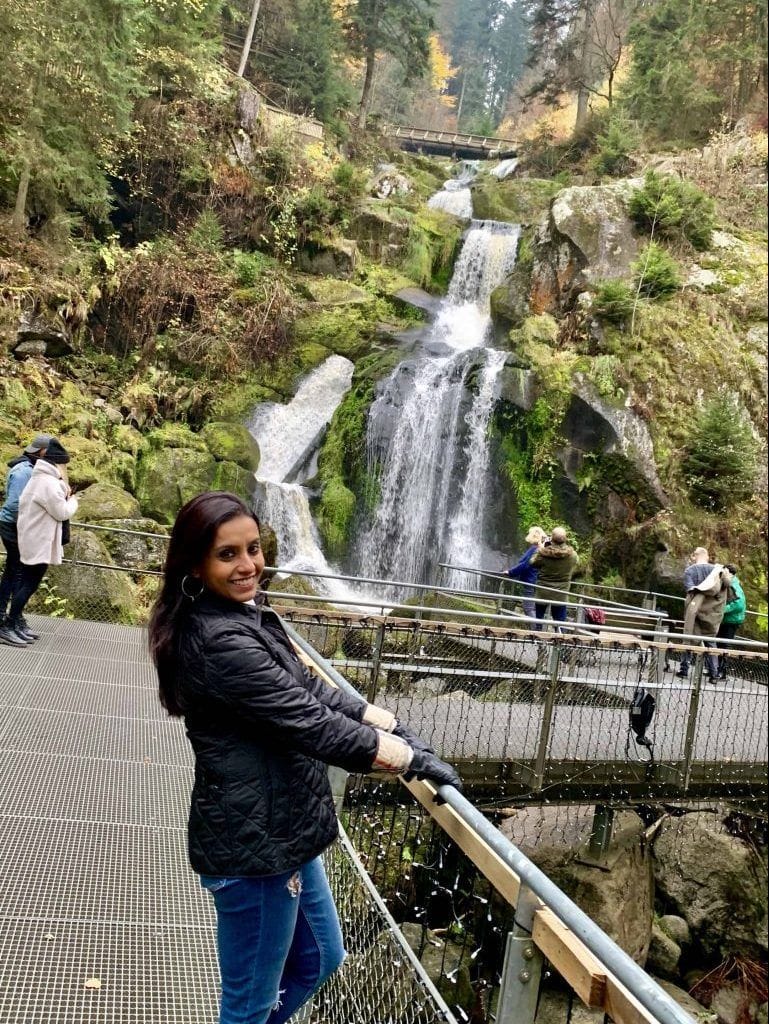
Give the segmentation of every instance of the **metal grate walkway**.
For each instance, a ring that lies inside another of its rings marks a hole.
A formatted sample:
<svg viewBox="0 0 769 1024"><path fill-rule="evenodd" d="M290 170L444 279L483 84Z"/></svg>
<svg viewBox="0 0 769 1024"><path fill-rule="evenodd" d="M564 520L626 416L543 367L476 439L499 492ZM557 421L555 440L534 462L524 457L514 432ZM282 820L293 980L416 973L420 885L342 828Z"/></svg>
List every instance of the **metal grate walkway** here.
<svg viewBox="0 0 769 1024"><path fill-rule="evenodd" d="M167 718L158 703L143 630L105 624L37 618L42 637L31 649L0 648L0 867L3 879L0 900L0 1020L3 1024L98 1024L212 1024L216 1019L218 985L213 914L186 861L186 810L191 762L182 725Z"/></svg>
<svg viewBox="0 0 769 1024"><path fill-rule="evenodd" d="M0 1009L0 1024L216 1024L218 982L213 911L186 860L186 820L192 761L182 724L167 717L158 702L143 629L108 624L29 617L43 635L32 648L0 647ZM318 1000L310 1024L373 1024L393 1017L411 1024L451 1024L453 1019L415 972L400 934L393 931L375 895L358 872L354 856L343 842L327 857L331 885L345 897L341 910L349 961Z"/></svg>

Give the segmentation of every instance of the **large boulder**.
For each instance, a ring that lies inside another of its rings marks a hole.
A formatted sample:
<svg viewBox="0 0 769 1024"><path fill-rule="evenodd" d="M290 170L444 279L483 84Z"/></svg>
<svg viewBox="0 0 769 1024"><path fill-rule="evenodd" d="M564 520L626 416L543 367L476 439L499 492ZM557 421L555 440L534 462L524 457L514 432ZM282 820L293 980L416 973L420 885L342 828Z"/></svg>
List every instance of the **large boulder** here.
<svg viewBox="0 0 769 1024"><path fill-rule="evenodd" d="M356 270L360 262L360 254L356 240L331 238L312 250L306 249L299 254L299 269L306 273L321 276L326 276L346 280L350 278Z"/></svg>
<svg viewBox="0 0 769 1024"><path fill-rule="evenodd" d="M228 491L237 495L250 505L252 501L256 484L253 472L246 469L234 462L224 461L217 463L212 485L212 489L217 490Z"/></svg>
<svg viewBox="0 0 769 1024"><path fill-rule="evenodd" d="M478 219L502 221L528 226L538 222L546 213L554 196L560 187L558 183L550 179L522 178L501 181L495 177L484 175L475 180L472 187L474 217Z"/></svg>
<svg viewBox="0 0 769 1024"><path fill-rule="evenodd" d="M210 452L217 461L230 461L252 473L258 469L260 458L259 446L249 431L243 424L227 422L213 422L205 425L200 432Z"/></svg>
<svg viewBox="0 0 769 1024"><path fill-rule="evenodd" d="M309 279L303 283L303 289L312 300L323 306L337 306L366 305L373 302L374 298L370 293L359 287L348 282L330 277Z"/></svg>
<svg viewBox="0 0 769 1024"><path fill-rule="evenodd" d="M668 980L660 978L653 978L669 996L699 1024L716 1024L717 1019L715 1013L710 1012L686 991Z"/></svg>
<svg viewBox="0 0 769 1024"><path fill-rule="evenodd" d="M352 221L350 231L357 240L360 248L368 258L387 263L395 263L407 244L410 228L411 218L407 211L391 205L388 200L371 200L364 203Z"/></svg>
<svg viewBox="0 0 769 1024"><path fill-rule="evenodd" d="M71 330L58 315L45 311L37 312L30 310L23 314L17 330L16 341L12 351L18 360L39 354L48 358L57 358L73 354L74 349Z"/></svg>
<svg viewBox="0 0 769 1024"><path fill-rule="evenodd" d="M52 588L56 597L66 601L65 611L79 618L103 621L131 622L136 614L138 604L127 574L119 571L96 567L82 563L114 564L108 549L100 538L88 530L72 530L73 540L66 550L67 557L75 560L75 564L68 563L50 568L47 578L47 585Z"/></svg>
<svg viewBox="0 0 769 1024"><path fill-rule="evenodd" d="M614 404L601 397L593 385L578 376L560 431L568 442L558 455L566 475L575 482L583 464L585 455L599 453L605 456L618 455L627 465L628 474L627 487L637 495L640 486L648 514L653 514L667 505L668 500L658 476L652 439L645 421L633 410L625 405ZM621 493L622 481L615 481Z"/></svg>
<svg viewBox="0 0 769 1024"><path fill-rule="evenodd" d="M624 813L617 816L615 833L603 870L577 861L581 843L590 830L590 816L585 817L576 831L559 833L554 827L545 841L543 827L530 837L521 818L517 817L503 823L502 831L521 847L540 869L569 896L638 963L645 963L651 938L653 911L653 891L652 860L643 838L643 826L635 814ZM525 832L522 836L516 832L521 829Z"/></svg>
<svg viewBox="0 0 769 1024"><path fill-rule="evenodd" d="M654 872L659 896L670 909L686 920L694 938L708 958L723 959L729 956L741 956L760 960L767 955L767 877L766 864L753 848L728 832L716 815L700 812L665 821L654 844Z"/></svg>
<svg viewBox="0 0 769 1024"><path fill-rule="evenodd" d="M181 448L164 448L144 453L140 461L136 494L143 514L162 523L171 524L180 508L195 495L214 488L218 464L208 450L200 451Z"/></svg>
<svg viewBox="0 0 769 1024"><path fill-rule="evenodd" d="M177 448L201 451L206 451L208 447L205 437L193 432L188 425L180 422L166 421L162 425L148 433L146 437L149 446L155 449Z"/></svg>
<svg viewBox="0 0 769 1024"><path fill-rule="evenodd" d="M104 521L100 524L117 532L101 532L100 537L112 556L117 565L140 570L158 570L164 565L168 542L157 535L167 535L167 529L151 519L143 518L123 518Z"/></svg>
<svg viewBox="0 0 769 1024"><path fill-rule="evenodd" d="M77 495L78 501L78 510L75 518L79 521L86 522L98 522L104 520L129 519L137 517L140 511L139 503L135 497L125 490L114 485L102 482L96 482Z"/></svg>
<svg viewBox="0 0 769 1024"><path fill-rule="evenodd" d="M558 194L551 207L551 222L555 235L567 239L577 254L581 268L581 284L595 284L605 279L629 276L631 264L638 255L638 242L628 211L628 202L633 190L644 183L640 180L623 180L618 182L596 186L578 186L565 189Z"/></svg>

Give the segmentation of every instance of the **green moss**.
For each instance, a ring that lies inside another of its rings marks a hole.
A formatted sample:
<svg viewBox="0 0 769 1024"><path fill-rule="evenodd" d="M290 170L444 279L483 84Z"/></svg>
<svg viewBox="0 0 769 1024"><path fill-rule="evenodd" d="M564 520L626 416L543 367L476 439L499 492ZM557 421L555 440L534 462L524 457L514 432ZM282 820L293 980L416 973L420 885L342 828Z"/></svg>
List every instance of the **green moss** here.
<svg viewBox="0 0 769 1024"><path fill-rule="evenodd" d="M475 217L525 225L530 225L538 221L548 209L553 198L561 188L561 184L550 179L523 178L500 181L491 176L482 176L473 187L473 204Z"/></svg>
<svg viewBox="0 0 769 1024"><path fill-rule="evenodd" d="M402 272L423 288L437 292L446 291L463 230L463 224L459 219L442 211L421 209L412 218L406 247L400 266Z"/></svg>
<svg viewBox="0 0 769 1024"><path fill-rule="evenodd" d="M175 422L166 422L148 434L146 439L150 447L154 449L174 448L201 451L206 451L207 447L205 439L191 430L186 424Z"/></svg>
<svg viewBox="0 0 769 1024"><path fill-rule="evenodd" d="M246 427L240 423L222 422L210 422L203 427L200 434L212 455L219 461L229 461L237 464L247 471L253 473L259 466L259 449L257 444Z"/></svg>
<svg viewBox="0 0 769 1024"><path fill-rule="evenodd" d="M329 555L339 559L346 552L351 534L351 528L359 503L368 508L375 501L377 484L367 470L365 454L366 423L368 410L373 399L376 382L388 373L399 360L399 354L396 350L364 357L357 365L351 388L334 414L319 455L316 481L320 488L320 495L315 508L317 524Z"/></svg>

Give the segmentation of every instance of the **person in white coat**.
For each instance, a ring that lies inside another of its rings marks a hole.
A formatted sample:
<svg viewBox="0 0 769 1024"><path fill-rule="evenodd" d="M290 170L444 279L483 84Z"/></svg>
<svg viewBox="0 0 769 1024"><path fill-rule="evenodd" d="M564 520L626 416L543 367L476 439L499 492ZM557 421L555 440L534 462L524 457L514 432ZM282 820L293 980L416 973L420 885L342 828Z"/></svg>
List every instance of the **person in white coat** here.
<svg viewBox="0 0 769 1024"><path fill-rule="evenodd" d="M19 511L17 523L18 539L21 561L20 583L13 595L8 614L8 625L20 636L31 634L23 617L24 608L39 586L49 566L61 564L63 558L62 523L74 515L78 506L77 499L73 497L62 468L70 461L70 455L57 439L53 438L48 445L44 456L38 460L19 501Z"/></svg>

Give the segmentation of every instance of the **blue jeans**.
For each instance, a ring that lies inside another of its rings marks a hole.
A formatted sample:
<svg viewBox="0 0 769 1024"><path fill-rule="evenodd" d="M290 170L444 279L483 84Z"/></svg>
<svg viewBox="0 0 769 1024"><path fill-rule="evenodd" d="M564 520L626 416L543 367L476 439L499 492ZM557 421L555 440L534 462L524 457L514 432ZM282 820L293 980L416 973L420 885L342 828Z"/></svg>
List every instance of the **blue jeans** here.
<svg viewBox="0 0 769 1024"><path fill-rule="evenodd" d="M535 618L536 612L535 603L532 599L534 595L535 591L534 587L530 585L524 585L522 588L523 602L522 600L523 611L525 615L531 618Z"/></svg>
<svg viewBox="0 0 769 1024"><path fill-rule="evenodd" d="M297 870L274 876L231 878L201 876L201 883L213 895L217 916L217 939L222 985L220 1024L284 1024L342 963L345 955L337 913L321 860L317 858Z"/></svg>

